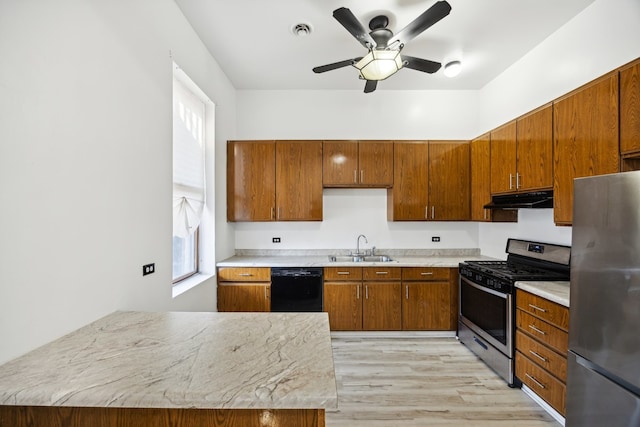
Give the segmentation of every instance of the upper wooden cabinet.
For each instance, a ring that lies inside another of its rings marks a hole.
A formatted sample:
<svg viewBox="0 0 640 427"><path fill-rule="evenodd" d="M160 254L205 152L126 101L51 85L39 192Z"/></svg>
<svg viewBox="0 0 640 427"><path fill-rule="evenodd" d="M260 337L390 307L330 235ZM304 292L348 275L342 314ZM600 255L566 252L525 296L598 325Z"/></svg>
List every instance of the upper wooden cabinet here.
<svg viewBox="0 0 640 427"><path fill-rule="evenodd" d="M227 221L271 221L275 219L275 141L237 141L228 143L227 148Z"/></svg>
<svg viewBox="0 0 640 427"><path fill-rule="evenodd" d="M426 141L405 142L394 142L394 187L388 190L387 208L388 212L388 219L392 221L411 220L426 220L428 207L428 165L429 147Z"/></svg>
<svg viewBox="0 0 640 427"><path fill-rule="evenodd" d="M276 141L276 220L281 221L321 221L323 216L322 205L322 141Z"/></svg>
<svg viewBox="0 0 640 427"><path fill-rule="evenodd" d="M490 157L491 179L491 193L495 194L532 191L552 188L553 182L553 157L552 152L553 144L552 105L548 104L502 126L491 132L491 153Z"/></svg>
<svg viewBox="0 0 640 427"><path fill-rule="evenodd" d="M492 131L490 135L491 142L490 147L491 194L510 192L515 191L516 166L516 148L517 128L516 121L514 120Z"/></svg>
<svg viewBox="0 0 640 427"><path fill-rule="evenodd" d="M553 110L554 134L554 218L557 225L568 225L572 224L573 200L573 178L619 172L619 160L618 105L618 71L607 75L567 95L554 103Z"/></svg>
<svg viewBox="0 0 640 427"><path fill-rule="evenodd" d="M388 191L388 219L393 221L456 220L468 220L470 216L470 196L469 143L465 141L417 141L415 142L395 142L394 147L394 187Z"/></svg>
<svg viewBox="0 0 640 427"><path fill-rule="evenodd" d="M470 142L471 194L471 220L476 221L491 221L491 211L488 209L483 209L485 205L491 202L490 173L490 134L488 133Z"/></svg>
<svg viewBox="0 0 640 427"><path fill-rule="evenodd" d="M468 141L429 141L429 212L431 220L470 220L470 150Z"/></svg>
<svg viewBox="0 0 640 427"><path fill-rule="evenodd" d="M322 220L322 141L229 141L227 149L227 213L228 221L311 221Z"/></svg>
<svg viewBox="0 0 640 427"><path fill-rule="evenodd" d="M323 186L328 187L391 187L393 183L393 143L389 141L324 141L323 146Z"/></svg>
<svg viewBox="0 0 640 427"><path fill-rule="evenodd" d="M516 191L531 191L547 189L551 189L553 185L553 138L552 105L548 104L517 119L517 128L516 177Z"/></svg>
<svg viewBox="0 0 640 427"><path fill-rule="evenodd" d="M620 71L620 151L623 156L632 155L634 158L640 156L640 60L637 60Z"/></svg>

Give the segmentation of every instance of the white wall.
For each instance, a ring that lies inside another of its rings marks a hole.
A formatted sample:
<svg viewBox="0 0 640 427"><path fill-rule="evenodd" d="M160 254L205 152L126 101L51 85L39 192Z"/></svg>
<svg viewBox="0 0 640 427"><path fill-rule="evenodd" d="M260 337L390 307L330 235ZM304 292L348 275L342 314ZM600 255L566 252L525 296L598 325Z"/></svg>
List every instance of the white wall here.
<svg viewBox="0 0 640 427"><path fill-rule="evenodd" d="M366 95L358 91L238 91L238 139L366 139L471 139L572 90L591 80L640 56L640 2L636 0L598 0L482 89L478 91L379 91ZM462 245L479 246L485 254L502 258L507 237L515 237L571 245L571 227L555 227L551 210L533 211L521 210L518 224L434 223L387 223L385 213L386 202L384 194L362 190L349 190L345 193L324 190L324 221L320 224L307 223L291 224L272 223L254 224L240 224L236 226L236 248L282 248L325 247L351 248L358 234L376 235L376 246L394 248L432 247L429 236L436 233L444 236L439 248L453 248ZM285 236L281 244L271 244L271 236ZM337 212L359 212L359 215L337 216Z"/></svg>
<svg viewBox="0 0 640 427"><path fill-rule="evenodd" d="M367 95L360 91L238 91L238 139L470 139L478 134L478 107L476 91L378 91ZM400 222L387 222L386 217L386 189L325 189L323 198L324 218L321 223L236 223L236 247L240 249L298 249L307 248L330 249L354 249L356 237L363 232L368 238L371 245L385 249L406 248L478 248L478 229L476 223ZM441 236L441 243L431 243L431 235ZM271 244L271 237L282 237L281 244Z"/></svg>
<svg viewBox="0 0 640 427"><path fill-rule="evenodd" d="M215 310L215 281L211 280L172 300L171 292L172 72L170 50L176 61L217 105L218 162L224 165L226 139L235 138L235 91L172 0L140 0L133 2L85 0L38 1L0 1L0 200L0 357L1 363L117 309L156 310ZM224 258L233 252L233 229L224 222L224 203L215 208L222 213L218 225L217 255ZM224 170L217 170L217 189L210 189L210 200L225 191ZM142 278L141 265L155 261L157 273Z"/></svg>
<svg viewBox="0 0 640 427"><path fill-rule="evenodd" d="M640 0L598 0L539 45L480 91L480 127L485 132L518 116L551 101L612 70L640 56ZM556 227L553 222L552 210L533 211L529 210L519 210L519 224L480 224L479 235L482 253L492 256L504 257L504 248L507 237L525 238L534 240L571 245L571 227Z"/></svg>

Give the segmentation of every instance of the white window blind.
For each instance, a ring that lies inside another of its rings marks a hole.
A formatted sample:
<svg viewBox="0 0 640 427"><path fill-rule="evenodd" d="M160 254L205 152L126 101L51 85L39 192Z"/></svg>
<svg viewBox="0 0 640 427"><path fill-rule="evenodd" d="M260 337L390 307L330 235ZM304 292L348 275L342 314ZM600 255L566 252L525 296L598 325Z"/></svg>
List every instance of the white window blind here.
<svg viewBox="0 0 640 427"><path fill-rule="evenodd" d="M174 78L173 83L173 107L174 111L173 134L173 235L182 238L192 235L197 229L200 223L205 203L205 153L204 134L205 104L179 81Z"/></svg>

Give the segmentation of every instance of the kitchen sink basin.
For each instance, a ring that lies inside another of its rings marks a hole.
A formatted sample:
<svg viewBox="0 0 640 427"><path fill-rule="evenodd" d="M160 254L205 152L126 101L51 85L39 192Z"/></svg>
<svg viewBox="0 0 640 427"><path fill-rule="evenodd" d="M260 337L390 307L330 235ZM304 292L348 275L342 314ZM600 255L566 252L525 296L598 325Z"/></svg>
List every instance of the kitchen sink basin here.
<svg viewBox="0 0 640 427"><path fill-rule="evenodd" d="M389 262L393 261L390 256L384 255L361 256L353 255L329 255L329 261L332 262Z"/></svg>

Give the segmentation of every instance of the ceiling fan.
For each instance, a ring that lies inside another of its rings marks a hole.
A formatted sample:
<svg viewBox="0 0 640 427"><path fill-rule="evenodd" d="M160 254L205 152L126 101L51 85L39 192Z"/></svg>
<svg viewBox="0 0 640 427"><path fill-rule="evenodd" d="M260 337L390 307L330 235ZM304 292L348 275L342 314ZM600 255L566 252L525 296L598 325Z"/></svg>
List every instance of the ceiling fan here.
<svg viewBox="0 0 640 427"><path fill-rule="evenodd" d="M448 15L451 10L450 4L443 0L436 3L395 35L387 28L389 21L388 17L383 15L377 16L370 20L369 25L370 32L368 32L349 9L344 7L336 9L333 13L333 17L341 24L369 51L364 57L358 57L313 68L314 73L321 73L348 66L352 66L358 69L360 73L360 79L366 80L364 92L369 93L375 91L378 81L386 79L404 67L428 73L434 73L440 69L442 63L400 54L405 44Z"/></svg>

